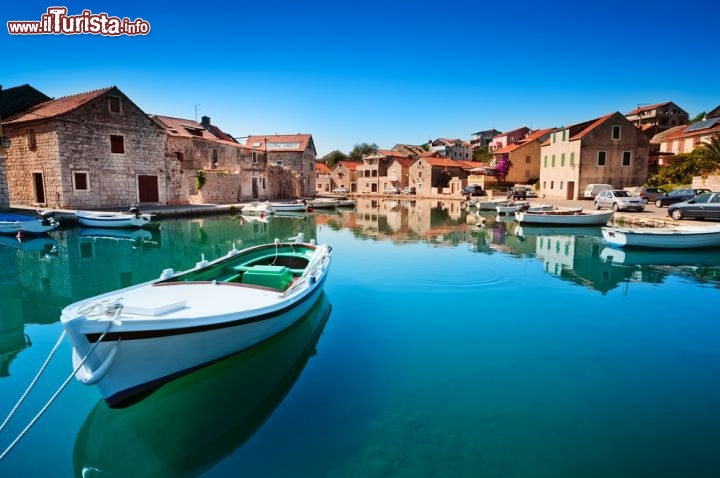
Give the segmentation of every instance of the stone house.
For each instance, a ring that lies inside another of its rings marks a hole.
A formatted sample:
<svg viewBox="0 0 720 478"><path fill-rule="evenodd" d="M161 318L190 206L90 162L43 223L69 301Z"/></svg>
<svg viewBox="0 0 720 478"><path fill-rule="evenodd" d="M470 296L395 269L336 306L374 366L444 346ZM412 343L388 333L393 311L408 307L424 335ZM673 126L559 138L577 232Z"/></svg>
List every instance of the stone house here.
<svg viewBox="0 0 720 478"><path fill-rule="evenodd" d="M387 177L391 184L399 189L401 189L407 186L413 186L417 188L410 180L409 171L409 166L416 160L408 157L394 157L389 164L387 170Z"/></svg>
<svg viewBox="0 0 720 478"><path fill-rule="evenodd" d="M11 203L73 209L115 207L125 207L140 203L165 204L168 199L167 179L176 173L171 170L175 165L168 164L165 153L165 136L161 128L152 120L121 91L115 86L46 101L25 109L3 120L5 134L11 139L12 145L7 152L8 186Z"/></svg>
<svg viewBox="0 0 720 478"><path fill-rule="evenodd" d="M152 114L151 118L162 127L166 135L166 154L168 161L180 168L180 174L174 176L170 187L168 203L173 204L202 203L231 203L250 200L267 199L269 195L268 176L264 151L247 147L241 144L230 135L211 123L210 118L204 115L199 123L193 120Z"/></svg>
<svg viewBox="0 0 720 478"><path fill-rule="evenodd" d="M315 165L316 189L317 194L329 193L332 189L331 171L329 167L323 162L321 160L317 160Z"/></svg>
<svg viewBox="0 0 720 478"><path fill-rule="evenodd" d="M488 147L491 152L508 146L520 140L530 133L530 128L523 126L523 127L494 136L488 145Z"/></svg>
<svg viewBox="0 0 720 478"><path fill-rule="evenodd" d="M409 167L408 172L410 185L416 187L416 193L420 195L443 194L458 194L462 191L463 183L466 181L471 169L478 164L467 161L461 161L444 158L428 156L422 156L413 162Z"/></svg>
<svg viewBox="0 0 720 478"><path fill-rule="evenodd" d="M260 151L266 153L269 182L269 198L282 198L312 196L316 193L316 178L315 169L317 154L313 139L311 134L299 134L273 135L254 135L248 136L245 145L253 150Z"/></svg>
<svg viewBox="0 0 720 478"><path fill-rule="evenodd" d="M511 165L504 182L516 184L528 184L536 182L539 178L540 174L541 154L541 146L549 137L554 128L548 128L529 133L523 138L503 148L498 149L493 152L494 160L489 166L496 164L504 155L508 155Z"/></svg>
<svg viewBox="0 0 720 478"><path fill-rule="evenodd" d="M360 163L348 160L346 161L338 161L331 171L331 190L340 187L345 187L350 193L354 193L358 191L357 178L358 173L357 170Z"/></svg>
<svg viewBox="0 0 720 478"><path fill-rule="evenodd" d="M427 151L421 146L406 144L395 144L390 150L399 153L403 156L411 158L415 158L421 155Z"/></svg>
<svg viewBox="0 0 720 478"><path fill-rule="evenodd" d="M0 84L0 211L10 209L10 200L7 177L6 158L7 154L6 151L11 144L11 140L5 136L2 126L2 118L7 118L38 104L51 100L51 98L27 84L3 90Z"/></svg>
<svg viewBox="0 0 720 478"><path fill-rule="evenodd" d="M586 185L594 183L610 184L619 189L643 184L647 179L649 144L648 138L618 111L599 118L555 130L541 148L542 161L540 171L540 192L549 198L566 199L579 199Z"/></svg>
<svg viewBox="0 0 720 478"><path fill-rule="evenodd" d="M400 157L404 157L402 153L390 150L379 150L375 152L367 155L362 158L362 164L358 164L356 168L357 172L357 192L362 194L382 192L386 188L394 185L388 177L388 167L394 158Z"/></svg>

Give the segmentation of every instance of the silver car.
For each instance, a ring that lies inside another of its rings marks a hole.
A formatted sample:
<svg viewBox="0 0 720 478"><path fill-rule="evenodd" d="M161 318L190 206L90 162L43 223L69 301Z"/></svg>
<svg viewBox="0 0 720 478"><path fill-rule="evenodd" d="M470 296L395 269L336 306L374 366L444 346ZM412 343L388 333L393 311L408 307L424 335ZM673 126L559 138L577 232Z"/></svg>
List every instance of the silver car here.
<svg viewBox="0 0 720 478"><path fill-rule="evenodd" d="M643 211L645 204L643 200L640 196L636 196L625 190L612 189L614 190L604 190L597 194L595 198L594 203L596 209L607 208L611 208L617 211L626 210Z"/></svg>

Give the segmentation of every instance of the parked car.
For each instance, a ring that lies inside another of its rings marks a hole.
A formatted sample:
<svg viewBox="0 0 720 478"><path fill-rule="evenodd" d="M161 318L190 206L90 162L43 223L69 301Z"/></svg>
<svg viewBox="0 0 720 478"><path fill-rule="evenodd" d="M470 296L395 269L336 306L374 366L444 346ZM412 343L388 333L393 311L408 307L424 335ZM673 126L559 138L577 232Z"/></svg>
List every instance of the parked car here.
<svg viewBox="0 0 720 478"><path fill-rule="evenodd" d="M584 190L582 197L582 199L588 199L593 200L597 194L604 190L611 190L615 188L609 184L588 184Z"/></svg>
<svg viewBox="0 0 720 478"><path fill-rule="evenodd" d="M698 195L686 201L673 204L668 207L668 215L677 220L688 218L702 219L709 218L720 219L720 192L707 192Z"/></svg>
<svg viewBox="0 0 720 478"><path fill-rule="evenodd" d="M596 209L607 208L611 208L616 211L625 210L643 211L645 204L642 198L631 194L625 190L611 189L613 190L603 190L596 195L594 202Z"/></svg>
<svg viewBox="0 0 720 478"><path fill-rule="evenodd" d="M332 192L336 194L348 194L348 192L347 188L343 187L339 187L332 190Z"/></svg>
<svg viewBox="0 0 720 478"><path fill-rule="evenodd" d="M656 199L655 204L658 207L668 206L677 203L686 201L700 194L711 191L706 189L688 188L679 188L681 189L676 189Z"/></svg>
<svg viewBox="0 0 720 478"><path fill-rule="evenodd" d="M399 194L400 192L400 190L396 187L392 186L388 186L383 190L384 194Z"/></svg>
<svg viewBox="0 0 720 478"><path fill-rule="evenodd" d="M633 192L644 200L645 204L656 201L660 197L668 193L664 188L644 187L639 187L635 188Z"/></svg>
<svg viewBox="0 0 720 478"><path fill-rule="evenodd" d="M401 191L401 194L408 195L412 195L416 194L416 189L415 187L407 186L408 187L404 187Z"/></svg>
<svg viewBox="0 0 720 478"><path fill-rule="evenodd" d="M482 187L478 185L469 185L463 190L462 194L465 196L483 196L486 194L485 193Z"/></svg>
<svg viewBox="0 0 720 478"><path fill-rule="evenodd" d="M529 198L538 198L538 196L536 192L533 188L526 188L526 197Z"/></svg>
<svg viewBox="0 0 720 478"><path fill-rule="evenodd" d="M507 197L514 200L517 199L522 199L522 200L526 199L527 195L527 189L524 187L513 187L508 193Z"/></svg>

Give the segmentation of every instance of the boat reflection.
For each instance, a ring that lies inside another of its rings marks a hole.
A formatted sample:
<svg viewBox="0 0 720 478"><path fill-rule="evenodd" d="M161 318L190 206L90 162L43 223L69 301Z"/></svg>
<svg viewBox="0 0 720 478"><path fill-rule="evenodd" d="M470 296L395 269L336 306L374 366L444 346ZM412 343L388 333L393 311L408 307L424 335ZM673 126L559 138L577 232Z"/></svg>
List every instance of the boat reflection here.
<svg viewBox="0 0 720 478"><path fill-rule="evenodd" d="M133 247L144 246L158 246L159 240L155 237L154 233L159 234L158 228L152 231L140 228L131 229L117 228L81 228L78 232L78 238L82 240L95 240L124 241L128 241L132 243Z"/></svg>
<svg viewBox="0 0 720 478"><path fill-rule="evenodd" d="M258 346L168 383L140 402L123 409L110 409L102 399L88 415L76 438L74 448L74 467L76 476L198 476L238 449L260 428L291 389L311 356L315 354L315 347L331 312L331 305L324 292L312 309L291 328Z"/></svg>
<svg viewBox="0 0 720 478"><path fill-rule="evenodd" d="M47 236L31 236L20 238L10 235L0 235L0 248L16 249L25 252L40 252L41 254L49 257L57 255L57 241L51 237Z"/></svg>
<svg viewBox="0 0 720 478"><path fill-rule="evenodd" d="M620 265L645 265L668 266L720 266L720 249L716 248L708 249L687 250L675 249L670 250L638 249L622 249L606 246L602 251L600 256L603 261Z"/></svg>

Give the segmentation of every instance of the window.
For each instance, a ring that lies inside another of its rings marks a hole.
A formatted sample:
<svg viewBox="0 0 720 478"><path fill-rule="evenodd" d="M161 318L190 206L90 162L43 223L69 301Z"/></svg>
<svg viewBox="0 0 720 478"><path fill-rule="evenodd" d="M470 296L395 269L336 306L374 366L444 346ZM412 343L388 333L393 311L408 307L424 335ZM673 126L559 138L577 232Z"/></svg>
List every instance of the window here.
<svg viewBox="0 0 720 478"><path fill-rule="evenodd" d="M564 167L565 165L565 153L561 153L561 158L560 163L561 167ZM562 187L561 188L562 190Z"/></svg>
<svg viewBox="0 0 720 478"><path fill-rule="evenodd" d="M556 134L554 133L552 133L552 143L555 143L556 141Z"/></svg>
<svg viewBox="0 0 720 478"><path fill-rule="evenodd" d="M258 161L258 153L254 151L251 154L253 163L257 163Z"/></svg>
<svg viewBox="0 0 720 478"><path fill-rule="evenodd" d="M184 153L180 152L176 152L176 159L181 162L184 161Z"/></svg>
<svg viewBox="0 0 720 478"><path fill-rule="evenodd" d="M218 162L218 150L215 148L211 150L211 168L213 169L217 168Z"/></svg>
<svg viewBox="0 0 720 478"><path fill-rule="evenodd" d="M550 188L551 190L554 189L554 181L550 181Z"/></svg>
<svg viewBox="0 0 720 478"><path fill-rule="evenodd" d="M606 151L599 151L597 157L597 165L600 166L605 166L606 162Z"/></svg>
<svg viewBox="0 0 720 478"><path fill-rule="evenodd" d="M125 154L124 141L124 137L117 135L110 135L111 149L111 153L118 154Z"/></svg>
<svg viewBox="0 0 720 478"><path fill-rule="evenodd" d="M109 98L108 96L108 107L110 112L113 113L121 113L121 101L119 97L110 96Z"/></svg>
<svg viewBox="0 0 720 478"><path fill-rule="evenodd" d="M562 141L564 142L566 139L566 131L568 131L564 129L563 131L562 129Z"/></svg>
<svg viewBox="0 0 720 478"><path fill-rule="evenodd" d="M84 171L73 172L73 187L75 191L89 191L89 183L88 172Z"/></svg>
<svg viewBox="0 0 720 478"><path fill-rule="evenodd" d="M571 152L570 155L570 166L574 166L574 152Z"/></svg>
<svg viewBox="0 0 720 478"><path fill-rule="evenodd" d="M28 129L27 132L27 141L28 149L32 150L36 150L37 148L36 138L35 134L34 129Z"/></svg>
<svg viewBox="0 0 720 478"><path fill-rule="evenodd" d="M543 167L547 168L548 163L547 158L547 156L544 156L544 162Z"/></svg>
<svg viewBox="0 0 720 478"><path fill-rule="evenodd" d="M629 151L624 151L623 153L622 162L622 166L630 166L631 160L631 152Z"/></svg>
<svg viewBox="0 0 720 478"><path fill-rule="evenodd" d="M526 156L525 159L526 164L532 163L531 162L531 156Z"/></svg>
<svg viewBox="0 0 720 478"><path fill-rule="evenodd" d="M560 180L559 189L561 189L562 191L563 187L563 183L565 182L561 181Z"/></svg>
<svg viewBox="0 0 720 478"><path fill-rule="evenodd" d="M275 165L278 166L283 166L283 160L279 159L278 159L275 161Z"/></svg>
<svg viewBox="0 0 720 478"><path fill-rule="evenodd" d="M612 128L612 138L613 140L617 140L620 139L620 131L621 127L618 125L613 125Z"/></svg>
<svg viewBox="0 0 720 478"><path fill-rule="evenodd" d="M555 163L556 159L555 155L553 154L551 158L551 166L554 167L555 167Z"/></svg>

